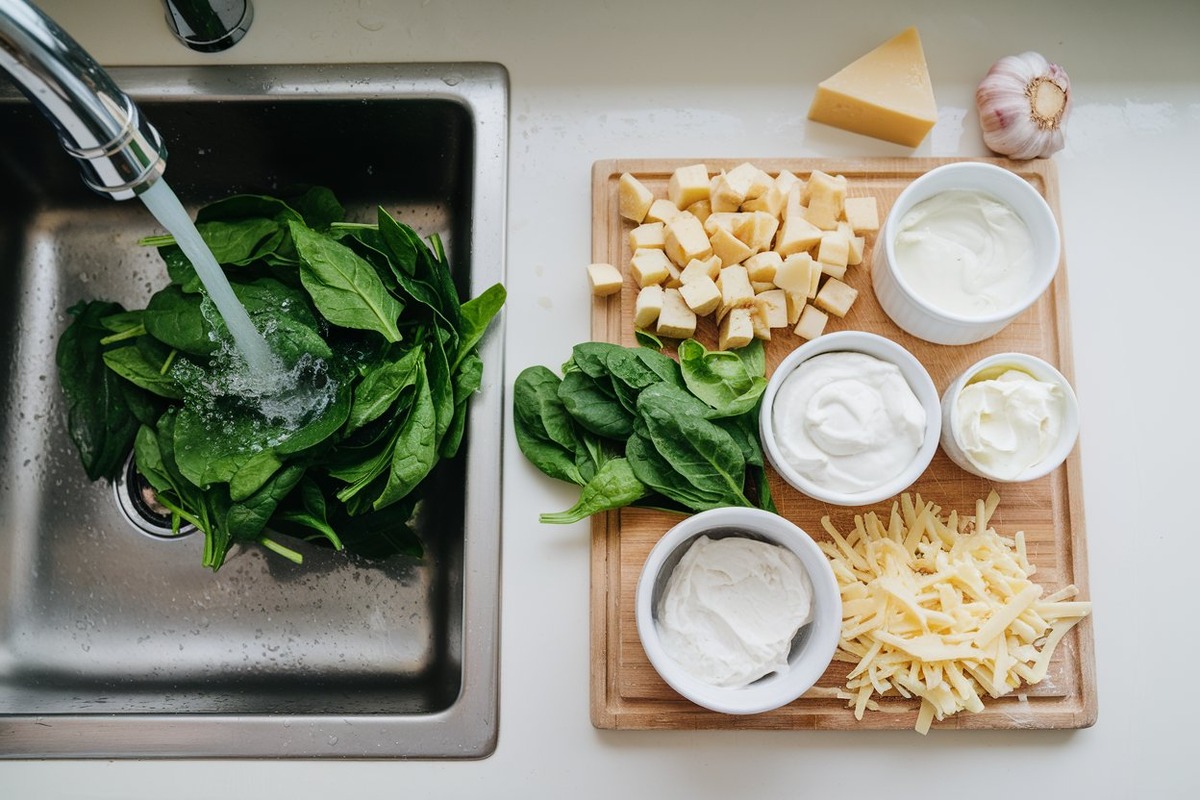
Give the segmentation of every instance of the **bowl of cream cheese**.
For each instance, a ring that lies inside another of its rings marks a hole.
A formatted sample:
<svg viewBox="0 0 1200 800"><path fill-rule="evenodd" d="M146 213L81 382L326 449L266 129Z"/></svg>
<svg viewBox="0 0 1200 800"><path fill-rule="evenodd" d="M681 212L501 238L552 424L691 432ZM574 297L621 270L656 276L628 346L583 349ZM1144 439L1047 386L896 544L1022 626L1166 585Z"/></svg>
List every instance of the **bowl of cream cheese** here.
<svg viewBox="0 0 1200 800"><path fill-rule="evenodd" d="M1075 446L1080 427L1078 401L1070 384L1061 372L1042 359L1022 353L1010 352L992 355L976 362L952 382L942 395L941 446L951 460L968 472L998 482L1024 482L1042 477L1062 464Z"/></svg>
<svg viewBox="0 0 1200 800"><path fill-rule="evenodd" d="M917 337L938 344L959 345L980 341L996 334L1037 301L1054 279L1060 260L1061 238L1053 212L1043 197L1026 179L997 165L981 162L958 162L937 167L914 180L900 194L890 210L879 235L880 243L871 272L874 292L883 310L900 328Z"/></svg>
<svg viewBox="0 0 1200 800"><path fill-rule="evenodd" d="M941 414L939 395L927 370L908 350L887 338L861 331L840 331L814 339L791 352L774 371L763 394L760 413L760 434L766 458L788 484L813 499L841 506L864 506L878 503L907 489L927 468L937 449Z"/></svg>
<svg viewBox="0 0 1200 800"><path fill-rule="evenodd" d="M726 714L755 714L775 709L796 699L815 684L829 666L840 638L842 611L840 593L829 560L804 530L777 514L753 508L730 507L704 511L680 521L657 542L644 563L637 586L635 608L638 633L651 664L668 685L697 705Z"/></svg>

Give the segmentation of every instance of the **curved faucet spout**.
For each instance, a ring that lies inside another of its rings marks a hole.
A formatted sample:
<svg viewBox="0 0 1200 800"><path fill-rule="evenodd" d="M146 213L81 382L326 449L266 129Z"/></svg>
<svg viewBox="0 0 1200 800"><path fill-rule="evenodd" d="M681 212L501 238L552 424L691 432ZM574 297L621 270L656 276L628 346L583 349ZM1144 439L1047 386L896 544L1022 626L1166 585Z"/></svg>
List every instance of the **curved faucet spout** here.
<svg viewBox="0 0 1200 800"><path fill-rule="evenodd" d="M0 68L10 74L16 85L54 123L64 149L79 162L85 184L96 191L118 199L129 199L144 191L164 174L166 150L159 133L141 116L135 104L81 46L57 24L26 0L0 0Z"/></svg>

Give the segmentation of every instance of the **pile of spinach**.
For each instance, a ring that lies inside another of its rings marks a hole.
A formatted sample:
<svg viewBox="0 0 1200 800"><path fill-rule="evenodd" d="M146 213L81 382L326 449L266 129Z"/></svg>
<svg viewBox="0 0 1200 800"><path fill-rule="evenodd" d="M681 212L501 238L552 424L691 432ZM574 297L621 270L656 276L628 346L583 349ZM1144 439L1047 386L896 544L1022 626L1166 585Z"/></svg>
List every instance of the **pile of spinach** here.
<svg viewBox="0 0 1200 800"><path fill-rule="evenodd" d="M440 460L454 457L463 439L468 401L481 385L480 339L506 299L500 283L461 303L444 249L436 234L427 243L380 207L375 224L344 223L344 209L328 189L315 188L291 199L236 194L199 210L196 225L254 323L298 383L288 391L308 393L300 412L276 413L260 398L253 401L239 388L237 373L246 369L188 260L169 235L143 241L158 248L171 281L137 311L103 300L83 301L69 310L74 319L59 341L56 360L68 410L68 429L91 480L116 477L132 447L137 468L171 514L176 529L189 522L205 534L203 565L216 571L236 542L256 542L299 563L301 556L274 535L293 535L373 558L424 550L411 526L426 480ZM265 399L286 404L285 396Z"/></svg>
<svg viewBox="0 0 1200 800"><path fill-rule="evenodd" d="M526 458L547 475L582 487L578 502L567 511L540 515L543 523L572 523L599 512L632 505L684 511L699 511L722 506L756 506L774 510L758 434L758 404L766 385L764 350L758 340L736 351L711 351L691 338L678 345L678 361L649 346L626 347L596 342L578 344L562 368L562 378L542 365L522 370L514 385L514 422L517 441Z"/></svg>

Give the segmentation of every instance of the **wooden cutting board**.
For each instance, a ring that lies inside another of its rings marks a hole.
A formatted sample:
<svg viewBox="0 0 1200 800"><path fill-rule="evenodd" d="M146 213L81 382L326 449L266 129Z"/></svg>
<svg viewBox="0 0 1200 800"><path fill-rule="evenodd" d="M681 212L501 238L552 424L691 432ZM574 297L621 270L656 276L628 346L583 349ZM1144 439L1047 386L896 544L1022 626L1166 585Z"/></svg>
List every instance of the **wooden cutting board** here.
<svg viewBox="0 0 1200 800"><path fill-rule="evenodd" d="M833 693L843 685L850 665L835 661L815 688L798 700L775 711L749 716L728 716L700 708L681 697L656 675L640 644L634 617L634 594L641 566L656 541L679 519L667 513L628 509L594 516L592 526L591 599L591 716L595 727L612 729L703 728L822 729L912 729L919 701L880 700L881 712L867 711L861 722ZM967 366L992 353L1018 351L1044 358L1072 379L1065 260L1045 296L1001 333L981 343L963 346L935 346L905 334L888 319L872 295L870 274L874 242L870 237L863 264L850 268L845 280L859 291L857 302L844 320L831 317L826 332L856 328L892 338L913 352L928 368L940 393ZM1081 599L1089 599L1078 445L1064 465L1043 479L1023 484L996 486L1002 499L993 524L1002 535L1024 530L1036 580L1049 592L1068 584L1079 586ZM1022 695L987 701L983 713L959 713L934 728L1082 728L1094 723L1097 713L1093 633L1090 617L1075 627L1057 648L1048 677ZM660 197L674 168L696 162L677 160L609 160L595 163L593 174L593 261L612 263L628 275L630 222L618 215L617 184L621 174L629 171ZM873 195L878 199L881 222L900 191L915 178L934 167L957 159L849 159L845 160L759 159L751 161L773 175L786 168L803 178L814 169L847 176L850 196ZM946 509L972 514L976 498L985 497L992 485L957 468L940 450L923 477L910 489ZM800 495L771 473L772 487L779 512L819 540L826 536L819 521L826 514L839 529L850 529L856 510L829 506ZM593 340L635 345L632 317L637 286L628 279L621 293L593 302ZM1044 195L1059 221L1057 175L1053 162L987 159L1024 177ZM767 348L768 374L801 340L785 328L776 330ZM696 336L715 347L715 325L702 323ZM710 172L733 168L743 160L704 161Z"/></svg>

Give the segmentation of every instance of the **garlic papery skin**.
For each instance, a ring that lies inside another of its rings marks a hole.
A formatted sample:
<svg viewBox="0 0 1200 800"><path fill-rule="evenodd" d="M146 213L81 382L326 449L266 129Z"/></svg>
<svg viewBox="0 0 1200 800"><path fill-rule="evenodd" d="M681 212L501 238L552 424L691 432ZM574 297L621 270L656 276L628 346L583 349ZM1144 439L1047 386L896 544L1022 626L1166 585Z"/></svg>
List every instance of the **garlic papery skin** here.
<svg viewBox="0 0 1200 800"><path fill-rule="evenodd" d="M1023 160L1049 156L1064 147L1064 125L1070 109L1070 82L1066 72L1035 51L1013 56L1006 56L995 63L981 82L975 95L985 144L993 151L1011 158Z"/></svg>

